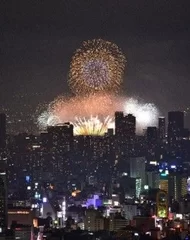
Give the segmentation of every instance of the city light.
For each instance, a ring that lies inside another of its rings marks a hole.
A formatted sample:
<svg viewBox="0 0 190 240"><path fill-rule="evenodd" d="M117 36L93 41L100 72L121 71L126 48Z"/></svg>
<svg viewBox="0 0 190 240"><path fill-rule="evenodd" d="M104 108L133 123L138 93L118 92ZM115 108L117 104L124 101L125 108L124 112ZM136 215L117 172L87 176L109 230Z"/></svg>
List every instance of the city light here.
<svg viewBox="0 0 190 240"><path fill-rule="evenodd" d="M1 19L0 61L1 65L0 74L0 239L35 240L93 239L126 239L131 240L150 239L161 240L190 239L190 69L190 27L189 1L150 1L141 0L137 1L73 1L22 1L26 4L19 4L19 1L0 1Z"/></svg>
<svg viewBox="0 0 190 240"><path fill-rule="evenodd" d="M47 198L45 197L43 197L43 203L47 203Z"/></svg>

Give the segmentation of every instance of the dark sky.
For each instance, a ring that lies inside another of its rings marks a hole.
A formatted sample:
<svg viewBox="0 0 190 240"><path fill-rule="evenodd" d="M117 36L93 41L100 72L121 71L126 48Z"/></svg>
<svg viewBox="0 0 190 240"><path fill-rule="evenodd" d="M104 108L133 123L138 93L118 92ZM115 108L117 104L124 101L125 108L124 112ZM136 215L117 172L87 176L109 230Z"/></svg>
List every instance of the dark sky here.
<svg viewBox="0 0 190 240"><path fill-rule="evenodd" d="M164 114L167 110L184 109L190 105L190 97L189 93L190 85L190 31L189 27L190 19L189 8L190 4L189 0L70 0L0 0L0 105L8 106L12 112L30 111L34 112L39 103L50 101L59 94L69 91L67 85L67 74L71 57L76 48L80 46L83 40L95 38L101 38L115 42L122 50L128 61L123 88L126 95L142 97L146 102L154 102Z"/></svg>

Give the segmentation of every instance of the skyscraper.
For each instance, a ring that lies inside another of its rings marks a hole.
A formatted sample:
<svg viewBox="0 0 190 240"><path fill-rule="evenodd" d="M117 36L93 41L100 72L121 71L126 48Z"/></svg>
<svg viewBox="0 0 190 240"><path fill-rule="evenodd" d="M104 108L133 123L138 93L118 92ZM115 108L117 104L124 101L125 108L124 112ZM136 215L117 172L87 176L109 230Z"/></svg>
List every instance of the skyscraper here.
<svg viewBox="0 0 190 240"><path fill-rule="evenodd" d="M122 112L115 112L115 133L117 136L121 134L122 132L122 124L123 126L122 122L123 124L124 113Z"/></svg>
<svg viewBox="0 0 190 240"><path fill-rule="evenodd" d="M51 139L53 146L59 146L64 147L65 150L68 151L72 148L71 147L73 139L73 125L69 123L64 123L63 125L59 125L48 127L48 133L50 137L51 135Z"/></svg>
<svg viewBox="0 0 190 240"><path fill-rule="evenodd" d="M152 171L146 171L146 185L147 185L151 188L159 188L160 175L161 174L154 170Z"/></svg>
<svg viewBox="0 0 190 240"><path fill-rule="evenodd" d="M162 173L160 174L159 189L165 191L168 195L169 189L168 174Z"/></svg>
<svg viewBox="0 0 190 240"><path fill-rule="evenodd" d="M147 140L148 144L151 144L152 145L157 143L158 133L157 128L155 127L148 127L147 130Z"/></svg>
<svg viewBox="0 0 190 240"><path fill-rule="evenodd" d="M178 140L182 137L184 129L184 113L179 111L173 111L168 113L168 139L169 143L173 143L171 142Z"/></svg>
<svg viewBox="0 0 190 240"><path fill-rule="evenodd" d="M156 215L160 218L167 218L168 216L168 197L167 192L166 192L161 189L159 190L157 190L156 199Z"/></svg>
<svg viewBox="0 0 190 240"><path fill-rule="evenodd" d="M130 158L130 177L133 178L140 178L141 180L142 188L145 184L145 157L133 157L135 158Z"/></svg>
<svg viewBox="0 0 190 240"><path fill-rule="evenodd" d="M160 117L158 120L158 135L160 140L163 140L165 137L166 132L165 125L166 124L165 121L165 117Z"/></svg>
<svg viewBox="0 0 190 240"><path fill-rule="evenodd" d="M172 172L174 173L170 173L168 177L169 190L168 195L178 201L188 193L187 190L188 190L187 181L187 176L184 174L177 172Z"/></svg>
<svg viewBox="0 0 190 240"><path fill-rule="evenodd" d="M65 123L62 125L60 125L48 127L48 134L50 141L50 146L52 146L52 158L54 159L53 164L53 172L58 175L60 179L64 179L62 178L65 177L69 176L72 171L72 163L73 143L73 125L69 123Z"/></svg>
<svg viewBox="0 0 190 240"><path fill-rule="evenodd" d="M125 116L123 122L123 131L125 135L125 136L129 137L133 137L135 136L136 128L136 118L131 114L129 114Z"/></svg>
<svg viewBox="0 0 190 240"><path fill-rule="evenodd" d="M5 148L6 144L6 115L2 113L0 115L0 149L3 148Z"/></svg>
<svg viewBox="0 0 190 240"><path fill-rule="evenodd" d="M7 190L6 173L6 161L2 160L0 156L0 232L3 233L5 232L7 225Z"/></svg>
<svg viewBox="0 0 190 240"><path fill-rule="evenodd" d="M136 117L131 114L129 114L125 116L123 112L116 112L115 115L115 128L116 136L123 137L131 137L135 136L136 128Z"/></svg>
<svg viewBox="0 0 190 240"><path fill-rule="evenodd" d="M125 116L123 112L116 112L115 114L116 140L116 155L119 156L120 160L123 156L132 156L134 155L133 151L134 147L136 130L136 118L131 114L129 114Z"/></svg>

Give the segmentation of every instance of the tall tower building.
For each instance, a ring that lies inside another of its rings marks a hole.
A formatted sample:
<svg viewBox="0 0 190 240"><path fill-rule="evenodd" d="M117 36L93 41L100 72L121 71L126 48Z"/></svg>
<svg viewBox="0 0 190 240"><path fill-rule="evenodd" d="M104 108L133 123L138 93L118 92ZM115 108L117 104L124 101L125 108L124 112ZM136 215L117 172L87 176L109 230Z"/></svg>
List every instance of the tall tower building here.
<svg viewBox="0 0 190 240"><path fill-rule="evenodd" d="M171 142L178 140L182 137L184 129L184 113L179 111L173 111L168 113L168 139L169 143L173 143Z"/></svg>
<svg viewBox="0 0 190 240"><path fill-rule="evenodd" d="M160 140L163 140L165 138L166 132L165 126L166 127L165 117L159 117L158 122L158 135Z"/></svg>
<svg viewBox="0 0 190 240"><path fill-rule="evenodd" d="M123 112L115 112L115 128L116 136L123 137L128 137L135 136L136 128L136 117L131 114L129 114L125 116Z"/></svg>
<svg viewBox="0 0 190 240"><path fill-rule="evenodd" d="M151 188L159 188L160 175L161 174L156 171L146 171L146 185L147 185Z"/></svg>
<svg viewBox="0 0 190 240"><path fill-rule="evenodd" d="M116 155L121 157L122 158L124 156L134 156L134 150L133 152L135 142L136 126L136 118L131 114L124 116L123 112L116 112L115 114L116 140Z"/></svg>
<svg viewBox="0 0 190 240"><path fill-rule="evenodd" d="M148 144L156 144L157 143L158 133L157 128L155 127L148 127L147 130L147 140Z"/></svg>
<svg viewBox="0 0 190 240"><path fill-rule="evenodd" d="M117 136L121 134L122 132L122 127L123 123L124 113L122 112L115 112L115 133Z"/></svg>
<svg viewBox="0 0 190 240"><path fill-rule="evenodd" d="M177 172L178 173L174 172L169 174L169 194L168 192L169 197L173 197L174 199L178 201L188 193L187 176Z"/></svg>
<svg viewBox="0 0 190 240"><path fill-rule="evenodd" d="M51 139L53 146L59 146L64 147L66 151L69 151L72 146L71 145L73 144L71 144L73 140L73 125L69 123L64 123L63 125L59 125L48 127L48 133L50 137L51 135Z"/></svg>
<svg viewBox="0 0 190 240"><path fill-rule="evenodd" d="M130 158L130 177L133 178L140 178L141 180L142 187L144 186L146 182L145 169L145 157L133 157L135 158Z"/></svg>
<svg viewBox="0 0 190 240"><path fill-rule="evenodd" d="M160 175L159 188L160 190L165 191L168 195L169 189L168 174L169 173L161 173Z"/></svg>
<svg viewBox="0 0 190 240"><path fill-rule="evenodd" d="M136 118L131 114L129 114L125 116L123 122L123 131L125 135L125 136L129 137L133 137L135 136L136 128Z"/></svg>
<svg viewBox="0 0 190 240"><path fill-rule="evenodd" d="M3 233L5 232L7 225L7 191L6 170L6 161L0 159L0 232Z"/></svg>
<svg viewBox="0 0 190 240"><path fill-rule="evenodd" d="M158 218L167 218L168 216L168 197L167 192L166 192L161 189L162 190L158 190L156 196L156 214Z"/></svg>
<svg viewBox="0 0 190 240"><path fill-rule="evenodd" d="M50 140L50 146L52 146L52 152L54 161L52 161L53 165L53 170L54 174L57 174L57 178L61 179L65 178L70 175L73 170L72 168L73 164L72 163L73 143L73 125L69 123L63 123L65 124L54 126L48 127L48 136Z"/></svg>
<svg viewBox="0 0 190 240"><path fill-rule="evenodd" d="M3 148L5 148L6 144L6 115L2 113L0 115L0 149Z"/></svg>

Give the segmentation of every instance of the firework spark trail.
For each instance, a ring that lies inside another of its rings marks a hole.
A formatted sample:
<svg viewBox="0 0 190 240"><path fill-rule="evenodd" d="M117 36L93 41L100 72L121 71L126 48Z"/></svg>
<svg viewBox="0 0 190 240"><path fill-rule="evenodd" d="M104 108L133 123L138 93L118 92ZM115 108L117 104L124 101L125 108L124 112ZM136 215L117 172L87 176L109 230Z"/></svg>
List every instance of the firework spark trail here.
<svg viewBox="0 0 190 240"><path fill-rule="evenodd" d="M137 128L137 132L140 133L149 126L157 126L158 123L159 111L156 106L152 103L145 103L141 102L136 99L132 98L129 98L126 102L125 100L124 109L124 113L127 114L131 113L132 114L136 117Z"/></svg>
<svg viewBox="0 0 190 240"><path fill-rule="evenodd" d="M58 115L54 115L53 112L52 112L48 110L43 112L42 112L38 118L37 123L39 127L39 128L43 130L47 128L47 126L54 126L60 123L62 123L62 122L59 117Z"/></svg>
<svg viewBox="0 0 190 240"><path fill-rule="evenodd" d="M88 121L87 127L91 124L95 127L95 122L99 129L103 120L104 124L101 126L103 127L107 125L111 126L110 123L110 119L114 114L115 110L121 107L121 102L116 100L117 98L113 95L104 95L98 94L96 95L92 95L88 97L84 97L80 96L70 98L62 97L57 98L47 106L47 110L43 111L38 117L38 125L40 129L44 129L50 125L55 125L66 122L71 121L77 128L76 122L80 119L81 122L84 118ZM109 117L110 112L112 116ZM97 127L96 129L93 131L97 131ZM80 127L82 125L82 121L81 123ZM102 132L102 130L99 131ZM113 123L112 126L113 128Z"/></svg>
<svg viewBox="0 0 190 240"><path fill-rule="evenodd" d="M131 113L136 117L137 129L137 133L141 133L148 126L153 126L157 125L157 121L159 114L159 112L155 105L151 103L144 103L133 98L117 97L116 96L107 94L107 95L98 94L87 97L78 96L73 98L59 97L49 104L46 111L41 113L38 118L38 124L41 129L45 129L47 126L61 124L68 121L72 122L74 126L74 131L76 135L85 131L89 134L94 132L98 133L98 131L102 134L103 130L97 130L103 128L114 128L114 115L115 111L124 111L125 115ZM109 122L111 118L113 121ZM87 130L89 126L89 132ZM91 129L94 128L94 131ZM108 120L105 119L108 118Z"/></svg>
<svg viewBox="0 0 190 240"><path fill-rule="evenodd" d="M123 77L126 60L118 46L110 42L99 39L94 39L94 40L83 42L82 46L75 53L72 59L70 66L68 83L75 96L70 98L63 96L57 98L49 104L45 111L42 112L38 118L38 124L41 129L48 127L46 126L61 124L68 121L74 124L74 134L83 134L102 135L111 125L114 129L114 115L116 111L124 111L125 114L131 113L136 117L137 127L137 132L142 132L142 130L148 126L155 125L159 114L157 109L154 104L149 103L145 104L133 98L127 99L126 97L116 96L123 80Z"/></svg>
<svg viewBox="0 0 190 240"><path fill-rule="evenodd" d="M74 134L77 135L103 135L107 132L108 128L112 127L113 125L113 120L112 118L108 116L102 120L99 119L97 115L96 117L91 116L89 119L83 118L76 118L76 121L73 123L74 127Z"/></svg>
<svg viewBox="0 0 190 240"><path fill-rule="evenodd" d="M95 94L97 95L92 95L88 97L79 96L70 98L60 97L54 100L50 105L51 111L54 115L59 116L60 119L67 119L67 121L73 121L77 115L78 118L79 117L86 117L95 116L104 117L110 115L108 114L113 114L116 109L121 109L122 107L120 99L116 97L113 95L109 95Z"/></svg>
<svg viewBox="0 0 190 240"><path fill-rule="evenodd" d="M93 94L96 92L116 92L118 91L123 80L123 76L126 60L124 56L118 47L118 46L110 42L99 39L94 39L94 40L83 42L82 46L75 53L72 59L70 66L69 77L68 82L70 87L75 94L80 94L86 95Z"/></svg>

